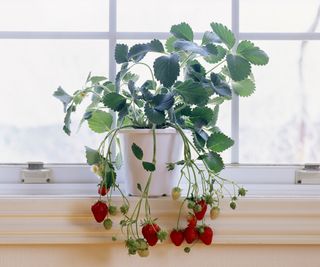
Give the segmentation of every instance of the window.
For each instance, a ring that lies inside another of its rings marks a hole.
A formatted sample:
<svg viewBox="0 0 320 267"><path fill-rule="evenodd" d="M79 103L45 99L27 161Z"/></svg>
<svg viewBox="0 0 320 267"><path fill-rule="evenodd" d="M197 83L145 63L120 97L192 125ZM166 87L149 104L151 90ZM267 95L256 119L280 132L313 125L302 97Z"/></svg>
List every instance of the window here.
<svg viewBox="0 0 320 267"><path fill-rule="evenodd" d="M113 50L116 42L134 43L153 38L166 39L170 25L184 21L192 25L198 39L212 21L219 21L230 27L240 40L250 39L270 54L270 62L268 66L255 71L257 88L255 95L249 99L234 97L230 105L225 105L218 122L227 134L231 135L236 144L225 156L225 162L257 164L267 163L274 164L285 163L289 164L320 161L319 115L320 109L318 102L320 95L317 80L320 58L318 51L320 47L320 4L318 0L303 1L299 0L271 1L237 0L202 0L201 4L195 1L143 0L128 1L122 0L61 0L53 1L27 0L5 0L0 2L0 69L2 76L0 106L0 163L26 162L32 160L39 160L50 163L85 163L83 145L96 146L99 141L99 137L88 132L83 128L80 133L70 138L61 131L63 117L61 104L52 97L53 91L60 85L68 91L73 91L82 86L86 77L89 72L114 79L117 67L113 57Z"/></svg>

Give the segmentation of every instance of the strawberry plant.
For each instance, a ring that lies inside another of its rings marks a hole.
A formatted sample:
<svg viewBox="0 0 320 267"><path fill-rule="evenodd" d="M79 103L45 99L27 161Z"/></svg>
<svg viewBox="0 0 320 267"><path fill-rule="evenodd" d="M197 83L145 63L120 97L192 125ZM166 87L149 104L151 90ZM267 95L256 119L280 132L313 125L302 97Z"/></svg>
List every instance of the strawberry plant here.
<svg viewBox="0 0 320 267"><path fill-rule="evenodd" d="M259 66L267 64L269 59L265 52L248 40L237 42L233 33L224 25L217 23L210 23L211 29L205 32L200 42L195 41L191 27L185 23L171 26L171 35L164 44L156 39L129 47L125 44L117 44L115 48L115 60L121 66L114 82L102 76L88 76L84 88L70 95L60 87L54 92L54 96L62 101L65 114L63 130L70 136L71 117L81 103L90 96L90 103L87 107L80 123L86 122L93 132L104 135L98 148L86 148L87 162L101 179L98 188L99 199L91 208L97 222L103 222L105 229L111 229L112 221L106 216L116 214L117 208L111 205L112 195L115 191L119 192L123 200L120 210L122 217L120 224L126 239L125 244L129 254L144 257L149 256L149 248L166 239L166 234L156 222L149 204L149 189L156 167L157 136L156 129L174 128L183 141L183 158L178 161L166 163L169 172L177 168L181 169L178 183L172 190L172 201L181 201L177 223L170 235L172 242L179 247L185 239L188 244L194 244L199 240L207 245L212 243L214 231L205 223L205 216L208 209L212 219L216 219L220 212L219 203L225 192L230 196L230 208L235 209L237 198L246 195L246 190L235 183L218 175L225 166L220 154L232 146L235 142L219 129L217 122L220 106L231 99L234 94L246 98L255 92L255 83L251 65ZM123 150L113 156L113 146L119 146L118 132L124 128L151 129L153 137L152 161L144 161L144 150L133 142L125 153L132 153L149 175L145 185L136 184L141 196L133 208L117 182L117 171L121 166ZM137 66L144 67L150 78L142 81L134 71ZM186 208L188 209L188 224L184 229L180 219ZM143 61L147 53L155 56L152 66ZM232 184L232 190L225 189L225 184ZM182 181L186 181L186 189L182 190ZM185 251L190 253L190 247L185 247ZM140 210L144 210L143 219Z"/></svg>

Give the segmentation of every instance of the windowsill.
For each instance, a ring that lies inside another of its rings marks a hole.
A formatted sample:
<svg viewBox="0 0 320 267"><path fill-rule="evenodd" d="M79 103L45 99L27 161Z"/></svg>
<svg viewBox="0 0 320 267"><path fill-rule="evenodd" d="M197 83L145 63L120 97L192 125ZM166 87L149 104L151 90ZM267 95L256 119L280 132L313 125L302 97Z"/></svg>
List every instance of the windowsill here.
<svg viewBox="0 0 320 267"><path fill-rule="evenodd" d="M66 244L111 243L111 236L117 236L121 240L120 228L116 226L110 231L105 231L101 225L96 223L91 215L90 207L97 197L89 196L38 196L9 195L0 197L0 244ZM320 199L319 194L313 196L293 193L292 196L279 195L257 196L250 195L240 200L235 211L229 208L227 199L223 201L221 215L217 220L212 221L207 217L207 221L215 230L215 244L320 244ZM152 217L159 218L158 222L165 229L170 230L176 223L179 202L175 202L168 198L156 198L150 200L152 208ZM116 205L120 203L120 199L116 197L114 201ZM113 221L118 222L121 217L115 217ZM133 203L135 198L129 198Z"/></svg>

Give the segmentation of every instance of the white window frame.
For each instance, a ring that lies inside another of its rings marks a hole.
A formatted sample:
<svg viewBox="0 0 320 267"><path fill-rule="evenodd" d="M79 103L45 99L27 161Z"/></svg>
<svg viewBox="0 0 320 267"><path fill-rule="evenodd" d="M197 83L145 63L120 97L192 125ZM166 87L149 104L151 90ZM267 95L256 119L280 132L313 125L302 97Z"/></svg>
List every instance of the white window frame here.
<svg viewBox="0 0 320 267"><path fill-rule="evenodd" d="M109 0L109 32L93 32L27 31L0 31L0 39L88 39L92 40L97 39L109 40L109 79L114 80L116 76L116 63L114 57L114 49L118 39L125 40L137 40L157 38L160 39L166 39L170 34L166 32L121 32L117 31L117 0ZM302 166L297 165L249 165L239 164L239 97L235 94L232 99L231 108L231 136L235 142L234 146L231 149L231 164L227 165L226 169L224 173L237 182L243 184L294 184L294 171ZM85 185L90 184L89 189L80 191L84 193L92 192L92 185L97 183L94 176L87 165L83 164L73 164L75 165L61 164L56 165L52 164L47 166L53 170L55 178L51 182L55 184L63 184L63 187L57 187L57 191L63 188L62 193L68 192L68 183L70 186L70 190L77 190L73 184L78 184L80 188L85 188ZM284 32L280 33L270 32L263 33L259 32L241 32L239 28L240 17L239 14L239 0L231 0L231 28L235 35L237 40L242 40L246 39L255 40L320 40L320 33L312 33L306 32L294 33ZM0 164L0 194L10 194L12 190L17 193L22 192L28 192L37 193L42 192L47 185L23 185L24 187L16 187L21 184L20 171L26 165L16 164ZM195 32L195 39L200 39L203 34L199 32ZM51 192L57 192L51 188Z"/></svg>

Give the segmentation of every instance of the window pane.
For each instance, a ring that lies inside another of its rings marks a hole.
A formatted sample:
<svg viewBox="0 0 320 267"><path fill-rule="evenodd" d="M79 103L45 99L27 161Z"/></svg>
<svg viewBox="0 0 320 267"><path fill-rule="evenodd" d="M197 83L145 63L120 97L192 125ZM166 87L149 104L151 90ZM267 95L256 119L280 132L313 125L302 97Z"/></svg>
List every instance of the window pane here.
<svg viewBox="0 0 320 267"><path fill-rule="evenodd" d="M62 104L52 96L54 90L60 85L67 91L71 93L82 87L89 72L99 75L108 75L108 41L102 40L2 40L0 44L0 72L2 76L2 81L0 87L1 94L0 103L0 162L24 162L32 160L39 160L52 163L57 162L85 162L83 150L84 145L95 145L98 141L84 127L79 134L75 134L77 125L73 132L75 136L69 137L62 132L63 120L63 113ZM75 126L81 115L81 110L73 121Z"/></svg>
<svg viewBox="0 0 320 267"><path fill-rule="evenodd" d="M246 32L308 32L310 27L314 21L320 4L319 0L309 0L305 1L297 0L270 0L266 1L246 0L240 0L240 30Z"/></svg>
<svg viewBox="0 0 320 267"><path fill-rule="evenodd" d="M301 42L295 41L264 41L257 44L270 54L270 63L265 67L254 70L257 86L256 93L248 99L242 97L240 105L240 163L293 163L316 162L320 161L320 118L320 107L319 103L320 93L318 86L318 80L320 64L320 41L311 41L303 44L305 49L301 50ZM302 50L302 62L300 59Z"/></svg>
<svg viewBox="0 0 320 267"><path fill-rule="evenodd" d="M27 0L0 0L0 30L3 31L108 31L108 0Z"/></svg>
<svg viewBox="0 0 320 267"><path fill-rule="evenodd" d="M231 16L230 18L231 10L230 1L222 0L204 0L200 1L186 0L161 0L138 0L134 1L118 0L118 27L119 31L131 31L135 32L139 31L152 32L169 32L171 25L183 22L188 22L194 31L204 31L210 29L210 23L214 21L230 26Z"/></svg>

